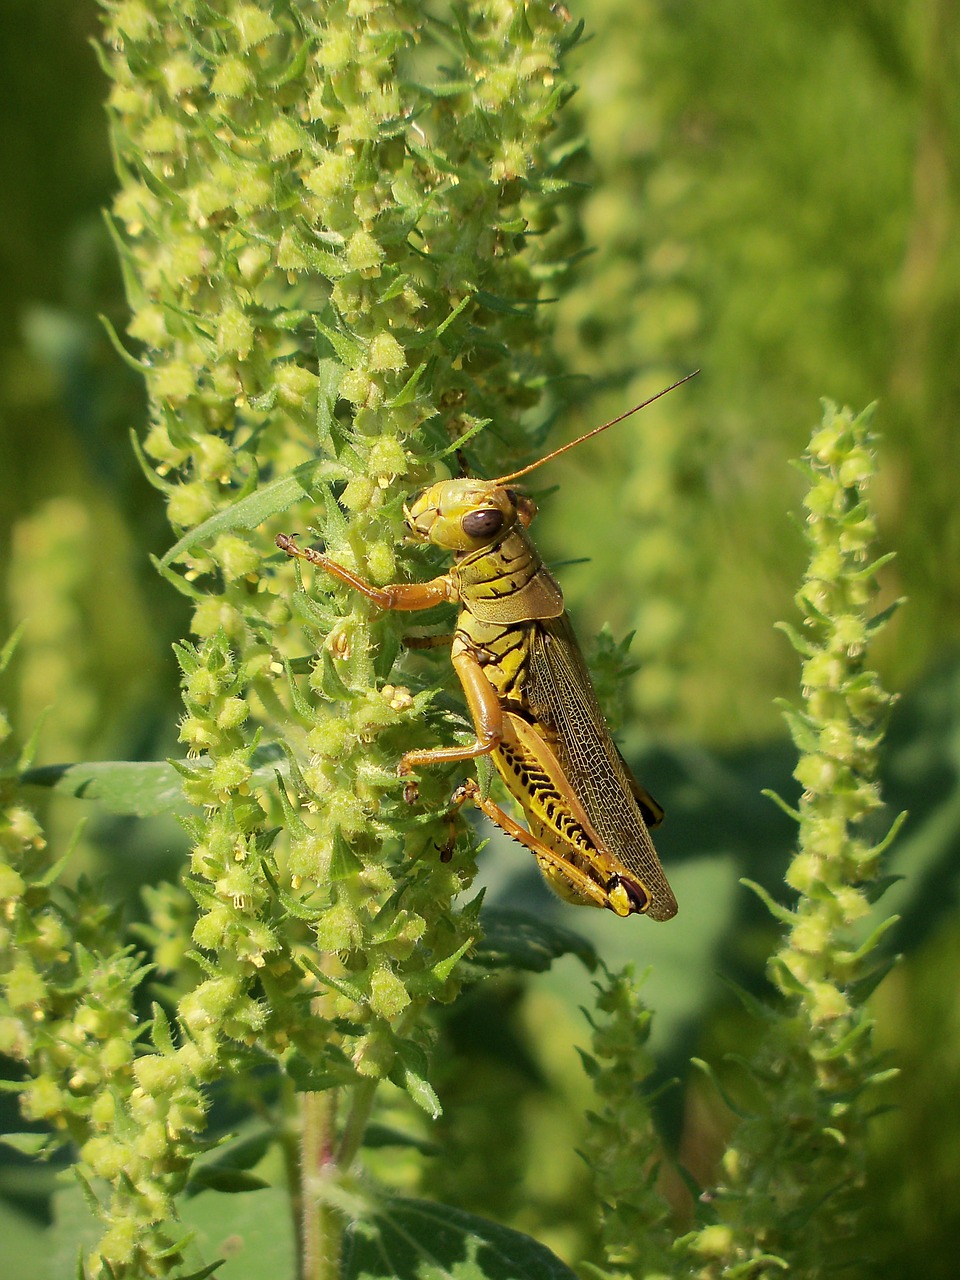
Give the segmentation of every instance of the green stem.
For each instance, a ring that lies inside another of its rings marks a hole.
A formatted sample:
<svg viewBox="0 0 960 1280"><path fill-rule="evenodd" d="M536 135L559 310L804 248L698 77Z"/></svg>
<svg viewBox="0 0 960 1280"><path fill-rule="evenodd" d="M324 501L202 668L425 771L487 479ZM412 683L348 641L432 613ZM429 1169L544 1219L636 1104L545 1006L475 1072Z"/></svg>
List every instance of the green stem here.
<svg viewBox="0 0 960 1280"><path fill-rule="evenodd" d="M285 1122L281 1131L281 1148L289 1196L289 1206L291 1218L291 1227L296 1249L296 1276L301 1280L304 1274L303 1241L301 1227L303 1214L302 1143L302 1118L299 1095L295 1092L291 1081L285 1080L282 1085L282 1097Z"/></svg>
<svg viewBox="0 0 960 1280"><path fill-rule="evenodd" d="M301 1109L300 1179L301 1201L300 1280L338 1280L340 1269L341 1240L343 1225L342 1217L331 1205L326 1191L328 1182L337 1174L334 1156L335 1131L338 1091L328 1090L321 1093L302 1094Z"/></svg>
<svg viewBox="0 0 960 1280"><path fill-rule="evenodd" d="M349 1169L360 1147L373 1106L378 1082L371 1080L355 1087L352 1091L352 1101L343 1132L340 1139L335 1158L338 1169L343 1170Z"/></svg>

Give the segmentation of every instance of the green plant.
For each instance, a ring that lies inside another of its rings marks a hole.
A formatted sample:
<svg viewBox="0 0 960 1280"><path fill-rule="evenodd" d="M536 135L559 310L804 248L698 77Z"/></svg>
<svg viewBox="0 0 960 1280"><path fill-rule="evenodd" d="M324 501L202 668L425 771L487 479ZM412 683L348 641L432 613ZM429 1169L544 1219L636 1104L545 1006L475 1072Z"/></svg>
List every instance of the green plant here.
<svg viewBox="0 0 960 1280"><path fill-rule="evenodd" d="M550 132L567 92L559 58L576 34L559 5L474 2L432 14L416 3L126 3L104 4L112 129L121 187L110 223L125 271L138 356L116 344L148 384L151 424L140 452L178 535L158 568L193 608L192 638L180 644L187 759L173 766L73 766L43 779L127 813L178 807L191 837L186 890L166 885L148 893L152 987L116 911L50 853L20 788L32 752L16 752L3 775L3 994L0 1044L25 1075L13 1085L35 1130L13 1138L23 1152L70 1150L87 1199L63 1197L60 1227L90 1277L206 1274L234 1227L247 1252L228 1260L224 1274L394 1274L438 1255L481 1274L566 1275L564 1266L531 1239L468 1214L401 1194L418 1185L412 1153L425 1145L413 1107L435 1116L431 1009L452 1004L464 982L495 969L541 969L568 951L593 964L591 948L564 931L518 917L478 916L470 834L462 831L451 863L436 858L450 777L424 776L421 808L404 804L393 764L404 749L452 738L464 727L433 663L407 654L397 684L398 626L352 596L301 585L271 544L283 511L287 529L316 519L331 554L377 581L430 570L398 545L403 497L451 466L458 448L481 475L501 472L529 449L529 411L548 404L554 367L539 302L579 243L558 217L570 144L556 145ZM802 851L792 879L805 893L773 972L789 994L754 1062L758 1116L736 1132L710 1221L681 1242L654 1180L660 1153L647 1100L634 1086L649 1070L648 1017L623 975L602 981L589 1071L596 1093L587 1152L606 1222L605 1269L615 1274L756 1272L777 1255L809 1268L850 1226L839 1196L801 1238L779 1209L816 1137L824 1165L856 1179L875 1077L863 1004L870 948L837 940L864 900L849 884L874 858L856 834L809 876L811 848L866 811L877 797L869 776L875 749L843 682L856 679L860 710L883 710L876 686L841 663L794 726L804 741ZM856 666L870 576L856 559L871 524L851 498L868 479L866 423L841 414L826 421L811 464L819 472L816 531L853 559L816 576L838 595L814 613L824 652ZM375 1139L396 1156L384 1187L365 1176ZM641 594L664 587L671 557L640 566ZM783 1150L785 1099L810 1123ZM671 662L652 689L649 706L674 705ZM299 1229L257 1240L256 1226L288 1215ZM864 784L815 772L836 755ZM665 439L664 485L673 486L680 451ZM622 666L622 652L606 642L603 662ZM594 1199L579 1192L575 1209L588 1219Z"/></svg>
<svg viewBox="0 0 960 1280"><path fill-rule="evenodd" d="M193 604L193 638L178 647L184 693L182 786L192 847L187 885L196 905L191 925L195 971L170 1013L155 1005L152 1026L137 1028L129 1013L141 973L133 953L110 976L128 1015L115 1075L68 1100L27 1043L9 1042L54 1097L26 1114L71 1129L91 1203L106 1229L85 1263L91 1275L162 1275L189 1269L176 1201L202 1151L211 1086L265 1072L299 1223L300 1273L314 1277L339 1272L340 1234L349 1217L362 1253L364 1191L351 1174L379 1084L389 1078L431 1115L439 1105L427 1078L428 1007L457 995L457 962L480 938L477 900L456 899L474 873L469 839L449 865L436 859L445 779L426 782L422 807L406 806L394 767L398 747L456 730L431 676L413 672L417 691L384 683L397 651L398 631L357 606L298 593L291 567L268 564L276 516L304 498L316 503L328 547L379 582L396 576L402 499L471 439L479 461L522 448L519 416L539 401L546 367L536 312L542 280L561 268L548 244L552 202L563 185L546 149L556 110L567 94L557 61L576 31L548 5L475 4L435 18L415 4L177 4L128 0L104 5L111 122L121 187L110 222L123 265L140 357L123 356L144 374L152 408L142 458L180 539L157 567ZM182 951L183 911L155 896L150 939L163 955ZM8 977L15 1011L46 1004L22 962ZM496 417L495 441L473 439Z"/></svg>

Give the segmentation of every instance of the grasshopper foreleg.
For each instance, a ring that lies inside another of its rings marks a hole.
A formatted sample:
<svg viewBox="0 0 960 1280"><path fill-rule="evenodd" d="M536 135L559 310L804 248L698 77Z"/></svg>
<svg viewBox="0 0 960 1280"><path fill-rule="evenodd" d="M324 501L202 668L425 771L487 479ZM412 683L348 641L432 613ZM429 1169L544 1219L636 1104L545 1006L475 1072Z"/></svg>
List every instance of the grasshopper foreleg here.
<svg viewBox="0 0 960 1280"><path fill-rule="evenodd" d="M477 736L475 742L461 746L411 751L406 753L399 762L398 773L401 777L425 765L465 761L494 751L503 738L503 713L498 696L476 657L469 649L461 648L452 654L452 663L460 679ZM390 610L419 611L459 598L449 575L443 575L424 583L403 583L374 587L358 575L312 548L301 548L290 535L278 534L276 544L289 555L303 559L360 593L380 608ZM416 798L416 784L408 783L404 796L411 802Z"/></svg>
<svg viewBox="0 0 960 1280"><path fill-rule="evenodd" d="M349 569L331 560L313 548L300 548L290 535L280 534L276 536L276 545L290 556L303 559L363 595L382 610L419 611L458 599L449 575L443 575L423 583L398 583L375 587Z"/></svg>

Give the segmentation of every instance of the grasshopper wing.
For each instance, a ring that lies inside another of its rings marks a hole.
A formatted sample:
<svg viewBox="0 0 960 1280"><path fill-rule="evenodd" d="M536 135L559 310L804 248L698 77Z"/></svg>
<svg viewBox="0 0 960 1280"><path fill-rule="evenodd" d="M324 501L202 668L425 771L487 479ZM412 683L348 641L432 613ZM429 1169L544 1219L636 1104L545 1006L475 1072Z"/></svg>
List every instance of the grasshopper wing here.
<svg viewBox="0 0 960 1280"><path fill-rule="evenodd" d="M644 885L650 896L649 916L657 920L668 920L677 912L677 903L666 879L647 827L658 824L663 815L659 805L637 784L614 742L605 721L573 630L565 613L556 618L540 621L534 626L525 695L536 718L555 732L560 759L594 828L617 860Z"/></svg>

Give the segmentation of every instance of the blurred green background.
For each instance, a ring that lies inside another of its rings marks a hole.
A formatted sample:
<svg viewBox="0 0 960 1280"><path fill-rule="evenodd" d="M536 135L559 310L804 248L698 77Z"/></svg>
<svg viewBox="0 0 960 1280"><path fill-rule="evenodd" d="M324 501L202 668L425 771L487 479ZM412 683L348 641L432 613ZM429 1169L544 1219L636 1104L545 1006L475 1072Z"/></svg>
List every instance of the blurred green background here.
<svg viewBox="0 0 960 1280"><path fill-rule="evenodd" d="M597 0L582 9L591 39L577 50L564 139L588 138L567 216L590 250L554 311L564 404L557 442L622 410L696 365L696 382L551 469L539 537L560 574L581 634L635 632L631 712L619 728L628 756L670 814L660 845L683 910L674 925L632 925L554 904L513 849L493 849L483 870L492 896L554 915L593 938L610 964L648 965L663 1074L684 1077L690 1052L714 1058L752 1033L719 974L760 992L771 933L763 911L737 881L745 874L778 891L794 832L759 789L795 796L791 749L773 699L797 696L796 657L772 623L795 618L792 599L803 565L802 539L789 514L799 510L803 480L787 464L803 450L823 395L857 409L877 399L883 470L875 492L885 549L898 551L880 602L909 597L873 655L887 686L902 693L891 724L884 785L891 812L911 810L890 868L903 876L881 905L903 916L889 944L904 957L875 997L879 1042L903 1067L892 1110L875 1127L868 1276L953 1276L960 1237L960 1004L957 1000L960 722L960 430L960 15L955 1ZM142 387L109 346L98 312L123 329L125 310L118 266L101 213L113 188L92 0L6 0L0 11L0 565L0 634L28 622L8 697L11 717L25 735L49 706L37 762L174 756L178 705L171 642L186 630L182 600L152 572L147 557L170 544L160 502L135 465L128 434L145 420ZM477 990L446 1029L451 1045L482 1052L465 1076L450 1055L441 1069L445 1137L464 1157L430 1176L434 1193L532 1231L571 1257L589 1232L576 1147L584 1084L572 1045L587 1038L576 1006L589 998L589 981L569 958L527 992L513 986ZM81 839L79 865L106 876L134 914L139 884L172 873L182 842L175 827L93 819ZM695 1175L708 1179L729 1119L708 1090L687 1081L663 1102L663 1130ZM51 1178L16 1161L0 1167L0 1211L10 1254L36 1260ZM65 847L83 806L39 799L53 848ZM494 1188L484 1172L499 1144L490 1117L519 1134Z"/></svg>

